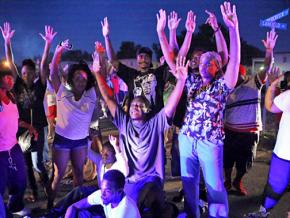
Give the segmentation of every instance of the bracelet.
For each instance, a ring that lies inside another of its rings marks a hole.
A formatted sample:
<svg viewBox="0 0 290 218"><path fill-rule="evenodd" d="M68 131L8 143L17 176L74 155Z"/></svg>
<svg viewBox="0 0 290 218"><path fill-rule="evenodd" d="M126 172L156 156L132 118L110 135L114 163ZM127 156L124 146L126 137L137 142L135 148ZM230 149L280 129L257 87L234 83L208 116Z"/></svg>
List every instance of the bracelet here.
<svg viewBox="0 0 290 218"><path fill-rule="evenodd" d="M218 32L220 30L220 26L218 26L218 27L215 31L214 29L214 33Z"/></svg>

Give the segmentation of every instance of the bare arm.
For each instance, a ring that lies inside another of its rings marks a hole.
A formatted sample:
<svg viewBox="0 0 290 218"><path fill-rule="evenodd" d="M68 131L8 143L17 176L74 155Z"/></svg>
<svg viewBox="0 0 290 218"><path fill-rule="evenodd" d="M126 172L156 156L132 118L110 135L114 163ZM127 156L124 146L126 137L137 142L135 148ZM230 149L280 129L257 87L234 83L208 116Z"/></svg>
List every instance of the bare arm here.
<svg viewBox="0 0 290 218"><path fill-rule="evenodd" d="M171 52L173 51L176 56L179 50L179 47L177 41L176 35L176 31L178 27L179 23L181 19L182 18L178 18L178 14L174 11L172 11L168 17L168 21L169 37L169 46L171 50Z"/></svg>
<svg viewBox="0 0 290 218"><path fill-rule="evenodd" d="M228 50L226 42L222 32L217 22L217 20L215 14L206 10L205 12L209 15L209 16L206 21L206 23L210 25L214 32L216 43L217 51L220 55L222 59L222 65L225 66L228 62Z"/></svg>
<svg viewBox="0 0 290 218"><path fill-rule="evenodd" d="M119 62L119 61L114 51L109 35L110 31L108 19L106 16L103 21L101 23L102 27L102 31L105 41L106 52L109 59L109 60L115 69L118 70Z"/></svg>
<svg viewBox="0 0 290 218"><path fill-rule="evenodd" d="M16 79L19 74L16 66L14 62L14 59L12 51L11 40L15 32L15 30L12 30L10 24L11 23L5 22L3 26L0 27L4 40L6 60L8 61L10 70L11 70L14 78Z"/></svg>
<svg viewBox="0 0 290 218"><path fill-rule="evenodd" d="M65 40L62 44L63 45L57 45L54 55L52 59L50 73L50 78L55 91L57 93L61 84L61 81L59 75L59 64L61 60L61 56L64 50L67 50L69 47L69 40Z"/></svg>
<svg viewBox="0 0 290 218"><path fill-rule="evenodd" d="M65 216L65 218L75 218L77 214L78 210L85 209L86 209L92 206L92 205L89 204L87 198L85 198L71 205L67 210Z"/></svg>
<svg viewBox="0 0 290 218"><path fill-rule="evenodd" d="M118 137L116 137L111 135L110 134L108 138L110 143L113 146L116 153L116 163L118 167L118 171L119 169L124 175L126 177L128 176L129 172L128 162L127 161L120 149Z"/></svg>
<svg viewBox="0 0 290 218"><path fill-rule="evenodd" d="M172 117L174 114L177 106L182 94L187 76L188 72L189 61L188 60L186 64L186 58L184 57L177 57L176 64L176 71L171 73L176 77L177 82L174 89L170 95L166 104L164 107L165 113L167 117L168 118L172 118Z"/></svg>
<svg viewBox="0 0 290 218"><path fill-rule="evenodd" d="M277 85L279 84L281 77L285 76L283 74L279 76L278 77L279 72L280 72L278 67L274 67L271 72L271 76L270 76L271 78L273 74L274 75L273 78L277 77L276 78L276 79L272 81L266 92L265 99L265 108L269 111L273 113L278 113L283 112L274 104L275 92L276 94Z"/></svg>
<svg viewBox="0 0 290 218"><path fill-rule="evenodd" d="M187 15L186 26L185 26L187 31L182 45L181 47L178 55L181 56L186 57L188 52L191 45L192 35L195 30L196 24L196 15L191 11L189 11Z"/></svg>
<svg viewBox="0 0 290 218"><path fill-rule="evenodd" d="M106 103L113 118L115 117L115 113L116 111L117 105L113 97L113 92L108 86L105 80L105 79L101 73L102 63L100 63L99 55L95 52L93 55L93 67L92 71L95 76L100 91L103 98Z"/></svg>
<svg viewBox="0 0 290 218"><path fill-rule="evenodd" d="M54 32L52 27L50 26L45 26L45 35L44 35L41 33L38 34L43 38L44 42L45 40L45 45L41 61L40 68L40 77L42 84L46 84L46 81L48 77L49 72L48 57L52 41L53 41L53 39L57 33L58 32Z"/></svg>
<svg viewBox="0 0 290 218"><path fill-rule="evenodd" d="M156 28L160 44L164 57L167 63L172 70L175 71L174 54L173 50L172 52L169 45L164 31L166 24L166 13L163 9L159 9L159 14L155 15L157 16L157 26Z"/></svg>
<svg viewBox="0 0 290 218"><path fill-rule="evenodd" d="M265 65L264 69L260 72L259 73L259 77L263 83L265 83L267 79L267 73L270 72L273 66L274 62L273 54L273 50L275 46L278 36L274 30L275 29L271 30L273 31L267 32L267 35L266 40L262 40L263 43L266 51L265 54L264 65Z"/></svg>
<svg viewBox="0 0 290 218"><path fill-rule="evenodd" d="M221 6L221 10L223 17L223 19L226 25L229 29L230 41L230 58L224 77L226 84L229 88L234 88L236 84L237 81L240 62L240 54L241 50L240 45L240 38L238 24L238 20L236 12L236 8L234 4L231 10L231 6L229 2L223 2L225 3Z"/></svg>

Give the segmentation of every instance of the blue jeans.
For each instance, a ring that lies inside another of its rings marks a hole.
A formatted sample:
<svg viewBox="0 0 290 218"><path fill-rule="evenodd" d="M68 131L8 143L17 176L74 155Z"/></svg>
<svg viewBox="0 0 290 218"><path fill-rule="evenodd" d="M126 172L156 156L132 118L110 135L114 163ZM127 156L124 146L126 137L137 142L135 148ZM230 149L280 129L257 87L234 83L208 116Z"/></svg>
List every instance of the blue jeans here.
<svg viewBox="0 0 290 218"><path fill-rule="evenodd" d="M195 140L180 133L179 138L180 163L181 167L181 177L184 191L185 203L185 210L188 215L194 217L200 217L199 204L199 191L200 169L202 170L207 190L207 197L209 205L209 217L228 217L228 204L227 193L224 187L223 180L223 145L221 144L216 145L208 141Z"/></svg>
<svg viewBox="0 0 290 218"><path fill-rule="evenodd" d="M290 181L290 161L279 158L274 152L272 155L272 157L269 172L267 185L266 185L264 193L264 199L263 206L268 210L274 207L282 196Z"/></svg>
<svg viewBox="0 0 290 218"><path fill-rule="evenodd" d="M0 170L1 174L0 185L0 196L4 194L6 187L8 187L9 191L9 198L7 207L10 212L16 212L21 211L24 207L23 198L26 187L26 177L25 164L23 154L20 147L17 143L10 151L10 156L8 151L0 151ZM8 159L10 157L10 164Z"/></svg>

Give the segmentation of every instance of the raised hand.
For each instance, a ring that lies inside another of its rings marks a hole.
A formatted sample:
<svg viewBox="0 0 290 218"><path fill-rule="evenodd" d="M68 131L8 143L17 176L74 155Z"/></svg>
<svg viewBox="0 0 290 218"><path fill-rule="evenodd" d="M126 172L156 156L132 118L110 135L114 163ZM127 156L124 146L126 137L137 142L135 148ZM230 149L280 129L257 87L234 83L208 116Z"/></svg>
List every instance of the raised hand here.
<svg viewBox="0 0 290 218"><path fill-rule="evenodd" d="M108 138L110 143L114 148L116 152L116 153L120 153L121 151L120 146L119 148L119 143L118 138L112 135L109 135Z"/></svg>
<svg viewBox="0 0 290 218"><path fill-rule="evenodd" d="M178 18L178 14L174 11L172 11L168 17L168 29L171 30L176 30L178 26L180 21L181 21L181 18Z"/></svg>
<svg viewBox="0 0 290 218"><path fill-rule="evenodd" d="M209 24L214 31L217 31L219 28L216 16L215 15L215 14L207 10L205 11L209 16L206 21L206 24Z"/></svg>
<svg viewBox="0 0 290 218"><path fill-rule="evenodd" d="M284 75L282 74L280 74L280 68L276 66L274 68L273 66L270 72L268 72L268 79L270 83L270 84L275 86L279 84L280 80Z"/></svg>
<svg viewBox="0 0 290 218"><path fill-rule="evenodd" d="M195 29L196 25L196 15L190 10L187 15L187 18L185 26L187 31L190 32L192 32L193 33Z"/></svg>
<svg viewBox="0 0 290 218"><path fill-rule="evenodd" d="M224 22L228 28L237 28L238 26L238 17L237 19L236 8L234 4L232 8L230 2L224 2L220 7Z"/></svg>
<svg viewBox="0 0 290 218"><path fill-rule="evenodd" d="M45 35L44 35L41 33L38 34L46 41L46 43L52 44L51 43L56 35L57 33L58 32L54 32L52 27L48 25L45 25Z"/></svg>
<svg viewBox="0 0 290 218"><path fill-rule="evenodd" d="M101 20L102 30L103 36L106 37L109 35L110 31L108 19L106 16L102 22Z"/></svg>
<svg viewBox="0 0 290 218"><path fill-rule="evenodd" d="M172 72L172 73L175 77L177 80L181 80L185 81L187 77L188 73L188 67L190 62L188 60L186 63L186 57L177 56L179 57L176 58L176 67L175 71Z"/></svg>
<svg viewBox="0 0 290 218"><path fill-rule="evenodd" d="M275 46L277 38L278 38L278 36L274 29L273 29L269 32L267 32L267 35L266 40L262 40L262 42L264 46L266 49L270 49L273 50Z"/></svg>
<svg viewBox="0 0 290 218"><path fill-rule="evenodd" d="M156 28L157 32L159 32L164 31L166 24L166 14L165 10L161 9L159 10L159 14L156 14L157 20L157 24Z"/></svg>
<svg viewBox="0 0 290 218"><path fill-rule="evenodd" d="M11 23L6 22L3 24L3 28L1 25L0 28L2 33L3 39L4 37L5 42L10 42L10 41L13 36L15 32L15 30L12 30L10 24Z"/></svg>
<svg viewBox="0 0 290 218"><path fill-rule="evenodd" d="M60 53L64 50L69 50L71 49L71 45L69 41L69 39L67 39L63 41L59 44L57 46L55 51L56 53Z"/></svg>
<svg viewBox="0 0 290 218"><path fill-rule="evenodd" d="M97 41L95 43L95 51L100 54L104 54L105 50L105 49L102 44L101 42Z"/></svg>

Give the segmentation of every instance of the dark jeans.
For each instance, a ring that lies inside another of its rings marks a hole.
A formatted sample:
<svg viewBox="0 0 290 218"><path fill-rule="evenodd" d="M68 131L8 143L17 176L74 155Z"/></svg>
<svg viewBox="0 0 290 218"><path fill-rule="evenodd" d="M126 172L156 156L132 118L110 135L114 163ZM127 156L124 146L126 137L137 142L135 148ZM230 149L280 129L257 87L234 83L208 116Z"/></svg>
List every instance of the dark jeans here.
<svg viewBox="0 0 290 218"><path fill-rule="evenodd" d="M88 196L97 190L99 188L96 186L81 186L74 188L74 189L57 202L53 209L51 209L49 213L46 217L49 218L57 218L61 216L64 216L66 211L69 206L78 201Z"/></svg>
<svg viewBox="0 0 290 218"><path fill-rule="evenodd" d="M39 175L43 186L49 185L48 184L48 180L49 180L47 172L44 166L43 159L44 136L44 128L39 128L37 129L39 136L38 134L38 139L39 140L35 141L32 140L32 145L30 150L24 153L25 160L27 167L27 173L28 177L29 185L32 190L34 195L37 195L37 187L36 180L34 174L34 169Z"/></svg>
<svg viewBox="0 0 290 218"><path fill-rule="evenodd" d="M1 174L0 185L0 195L4 196L5 188L8 187L9 191L9 198L7 207L9 212L16 212L21 211L24 207L23 198L26 187L26 177L25 164L23 154L20 147L17 143L10 151L10 164L9 161L9 151L4 151L0 152L0 170Z"/></svg>
<svg viewBox="0 0 290 218"><path fill-rule="evenodd" d="M127 181L124 188L125 193L135 201L142 216L147 215L145 214L150 213L153 215L150 217L162 217L162 211L165 206L165 199L162 182L161 181L159 177L155 176L149 176L137 182L133 183L131 183Z"/></svg>

